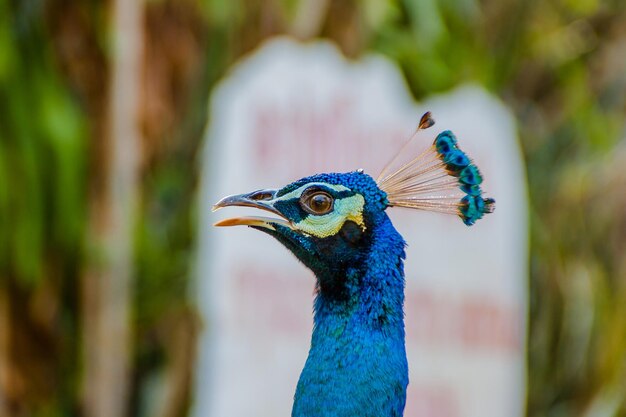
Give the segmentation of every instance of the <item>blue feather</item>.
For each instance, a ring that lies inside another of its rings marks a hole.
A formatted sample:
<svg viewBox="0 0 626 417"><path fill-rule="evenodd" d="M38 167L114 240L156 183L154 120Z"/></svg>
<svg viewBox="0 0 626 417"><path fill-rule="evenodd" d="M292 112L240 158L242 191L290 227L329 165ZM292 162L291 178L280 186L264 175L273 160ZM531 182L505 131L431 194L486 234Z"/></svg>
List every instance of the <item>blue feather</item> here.
<svg viewBox="0 0 626 417"><path fill-rule="evenodd" d="M278 190L262 190L225 198L216 204L215 209L231 205L250 206L273 212L283 219L256 217L225 220L216 225L247 225L270 234L287 248L316 275L316 298L314 304L314 326L309 353L297 385L291 417L401 417L404 411L408 381L408 369L405 346L404 311L404 274L405 242L393 226L385 211L387 207L394 205L439 211L459 215L466 225L471 225L495 208L494 199L482 197L482 176L469 157L460 149L453 132L445 131L439 134L429 149L394 173L387 175L385 168L378 183L362 172L320 174L301 179ZM427 128L434 123L427 112L420 123L420 128ZM315 205L310 205L310 195L315 197ZM443 193L454 189L454 196Z"/></svg>
<svg viewBox="0 0 626 417"><path fill-rule="evenodd" d="M378 186L387 193L389 205L458 215L467 226L472 225L486 213L493 212L496 202L492 199L482 199L482 190L480 186L483 181L482 175L468 155L459 148L457 138L449 129L438 134L431 145L422 150L417 156L402 164L394 171L389 168L404 155L404 151L412 140L417 138L417 133L435 125L429 111L422 116L416 133L382 171L377 180Z"/></svg>
<svg viewBox="0 0 626 417"><path fill-rule="evenodd" d="M451 131L447 130L440 133L435 140L435 144L436 148L439 153L444 155L456 148L457 140L455 136Z"/></svg>
<svg viewBox="0 0 626 417"><path fill-rule="evenodd" d="M383 212L374 219L377 225L372 232L373 240L369 254L362 268L349 268L343 278L348 288L348 298L341 302L319 291L315 301L315 323L309 355L297 386L292 416L346 417L359 416L367 417L402 416L406 398L406 388L408 384L408 368L405 351L403 314L404 286L403 262L404 256L404 242Z"/></svg>
<svg viewBox="0 0 626 417"><path fill-rule="evenodd" d="M287 210L290 201L280 199L308 184L343 185L364 198L364 230L351 222L346 222L336 235L322 239L304 235L283 225L276 225L272 228L259 228L279 240L316 274L317 293L314 305L314 326L309 354L296 389L292 417L382 417L403 416L408 382L408 368L405 349L404 312L404 275L403 266L405 242L393 226L385 211L388 206L386 195L368 175L358 172L340 174L320 174L297 181L276 192L276 198L280 201L281 213L293 213L294 218L300 218L293 207Z"/></svg>
<svg viewBox="0 0 626 417"><path fill-rule="evenodd" d="M477 167L472 164L463 169L459 174L459 179L462 183L470 185L478 185L482 183L482 177Z"/></svg>

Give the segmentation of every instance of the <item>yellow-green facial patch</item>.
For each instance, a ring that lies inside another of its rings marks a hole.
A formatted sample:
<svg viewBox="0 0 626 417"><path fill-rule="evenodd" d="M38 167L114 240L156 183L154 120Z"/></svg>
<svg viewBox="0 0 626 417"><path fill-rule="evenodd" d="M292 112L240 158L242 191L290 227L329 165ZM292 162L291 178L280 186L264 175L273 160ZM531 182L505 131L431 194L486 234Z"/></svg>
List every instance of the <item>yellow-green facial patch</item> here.
<svg viewBox="0 0 626 417"><path fill-rule="evenodd" d="M363 211L365 200L359 193L355 195L335 200L333 212L323 215L309 215L299 222L294 224L295 228L305 233L321 238L332 236L339 232L346 221L352 221L359 225L364 231Z"/></svg>
<svg viewBox="0 0 626 417"><path fill-rule="evenodd" d="M324 238L332 236L338 233L347 220L357 224L361 229L365 231L365 224L363 216L365 201L362 195L353 193L348 187L338 184L330 184L322 182L310 182L269 202L284 212L291 221L293 229L319 238ZM300 207L306 197L306 193L318 189L328 195L333 194L333 210L325 214L305 213ZM296 219L288 214L291 206L301 204L298 208L304 215Z"/></svg>

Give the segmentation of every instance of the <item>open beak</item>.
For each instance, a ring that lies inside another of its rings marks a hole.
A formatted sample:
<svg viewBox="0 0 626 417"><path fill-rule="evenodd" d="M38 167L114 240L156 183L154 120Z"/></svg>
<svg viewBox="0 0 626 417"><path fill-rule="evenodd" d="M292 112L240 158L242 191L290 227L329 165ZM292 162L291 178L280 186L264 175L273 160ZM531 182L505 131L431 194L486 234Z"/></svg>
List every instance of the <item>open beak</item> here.
<svg viewBox="0 0 626 417"><path fill-rule="evenodd" d="M238 217L221 220L213 225L218 227L242 225L260 227L276 230L274 225L281 225L289 228L294 229L293 225L281 212L274 208L272 204L276 195L276 190L258 190L250 193L228 196L220 200L212 207L212 212L222 208L230 206L251 207L256 208L270 212L281 218L274 218L258 216L254 216Z"/></svg>

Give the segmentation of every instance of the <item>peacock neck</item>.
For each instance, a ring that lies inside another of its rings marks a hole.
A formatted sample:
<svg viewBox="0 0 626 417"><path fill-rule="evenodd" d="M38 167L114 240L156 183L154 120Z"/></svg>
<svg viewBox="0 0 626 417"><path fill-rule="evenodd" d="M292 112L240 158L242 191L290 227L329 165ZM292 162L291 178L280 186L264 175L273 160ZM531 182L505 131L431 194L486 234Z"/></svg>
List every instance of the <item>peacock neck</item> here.
<svg viewBox="0 0 626 417"><path fill-rule="evenodd" d="M311 416L401 416L404 408L406 387L408 383L408 374L405 350L403 312L404 290L403 262L404 256L404 242L383 212L371 234L372 238L365 256L358 264L348 266L341 271L341 276L332 277L342 291L325 291L320 287L315 303L314 328L309 355L298 384L292 416L298 417ZM332 279L328 277L318 277L318 281Z"/></svg>
<svg viewBox="0 0 626 417"><path fill-rule="evenodd" d="M404 249L405 243L384 213L377 222L364 257L358 261L336 272L338 276L322 278L318 276L318 281L331 281L335 283L328 290L319 285L314 310L315 335L321 329L327 328L331 329L337 326L352 326L368 333L383 331L390 337L398 336L404 339L403 309L404 297L404 280L403 261L405 256Z"/></svg>

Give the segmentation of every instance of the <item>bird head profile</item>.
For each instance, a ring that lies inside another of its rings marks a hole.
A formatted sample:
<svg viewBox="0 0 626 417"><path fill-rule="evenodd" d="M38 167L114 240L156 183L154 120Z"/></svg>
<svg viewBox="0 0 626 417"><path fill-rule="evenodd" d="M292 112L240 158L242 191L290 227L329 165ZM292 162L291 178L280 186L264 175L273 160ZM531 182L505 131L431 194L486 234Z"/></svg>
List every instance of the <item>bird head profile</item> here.
<svg viewBox="0 0 626 417"><path fill-rule="evenodd" d="M316 297L314 305L314 327L309 354L297 386L292 413L293 417L316 416L401 416L405 406L408 369L405 349L404 316L404 273L405 243L386 214L386 208L395 206L457 215L468 227L494 209L495 201L482 195L482 176L473 161L461 150L453 132L445 131L440 133L414 157L396 169L389 169L404 149L389 163L376 180L361 170L345 173L324 173L303 178L276 190L261 190L225 197L214 205L214 210L230 206L252 207L270 213L274 216L252 216L231 218L217 222L215 226L246 225L271 235L292 252L316 277ZM421 118L417 131L423 131L435 124L429 112Z"/></svg>
<svg viewBox="0 0 626 417"><path fill-rule="evenodd" d="M330 280L363 261L373 237L373 233L387 206L386 194L377 187L375 181L368 175L360 171L345 173L320 174L301 179L278 190L260 190L250 193L226 197L215 205L219 208L229 206L244 206L253 207L275 214L279 218L263 217L239 217L218 222L216 226L246 225L264 231L274 237L285 246L318 277L321 291L330 290Z"/></svg>

